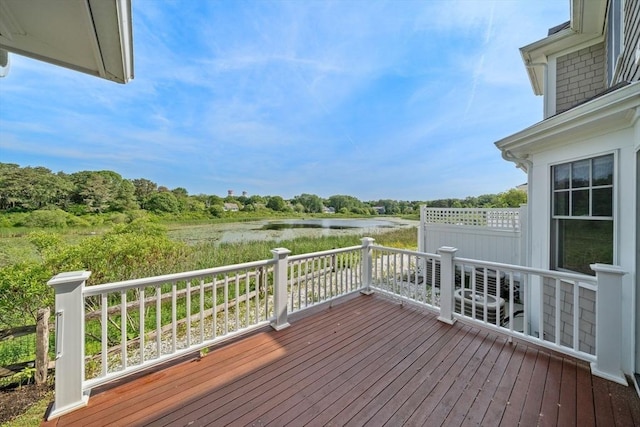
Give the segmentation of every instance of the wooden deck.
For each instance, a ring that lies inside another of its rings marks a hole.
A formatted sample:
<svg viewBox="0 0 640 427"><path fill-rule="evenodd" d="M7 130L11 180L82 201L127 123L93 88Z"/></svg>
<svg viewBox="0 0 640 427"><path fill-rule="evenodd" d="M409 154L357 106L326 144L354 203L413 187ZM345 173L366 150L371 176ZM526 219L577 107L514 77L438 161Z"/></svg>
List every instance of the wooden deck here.
<svg viewBox="0 0 640 427"><path fill-rule="evenodd" d="M588 364L569 358L564 358L520 342L511 344L501 335L458 322L452 326L439 322L434 314L375 296L361 296L301 319L285 330L260 332L213 350L200 360L191 360L129 380L93 395L86 407L43 424L49 426L81 426L270 425L277 426L356 425L421 426L496 425L627 426L640 425L640 402L634 390L591 375Z"/></svg>

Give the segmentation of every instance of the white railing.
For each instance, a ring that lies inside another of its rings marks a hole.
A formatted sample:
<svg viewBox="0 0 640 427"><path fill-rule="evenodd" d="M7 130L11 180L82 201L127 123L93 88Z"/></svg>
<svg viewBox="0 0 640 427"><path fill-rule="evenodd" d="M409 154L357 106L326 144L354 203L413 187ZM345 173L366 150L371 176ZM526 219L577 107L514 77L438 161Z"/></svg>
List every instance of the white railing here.
<svg viewBox="0 0 640 427"><path fill-rule="evenodd" d="M621 370L620 343L621 272L618 267L595 265L596 277L456 257L456 248L440 247L437 254L397 249L374 245L372 238L364 238L359 246L293 256L284 248L273 249L273 259L209 269L86 287L90 272L63 273L50 280L56 295L56 393L51 418L84 405L92 387L269 324L276 330L288 327L288 315L358 291L366 294L376 292L435 311L439 320L451 324L461 319L592 362L592 372L620 383L625 380Z"/></svg>
<svg viewBox="0 0 640 427"><path fill-rule="evenodd" d="M399 299L404 302L419 303L431 309L438 310L440 306L439 290L440 276L440 255L391 248L372 245L372 277L371 286L377 291Z"/></svg>
<svg viewBox="0 0 640 427"><path fill-rule="evenodd" d="M362 271L362 245L339 249L293 256L288 257L288 278L289 282L288 303L288 310L290 314L360 290L362 285L361 275Z"/></svg>

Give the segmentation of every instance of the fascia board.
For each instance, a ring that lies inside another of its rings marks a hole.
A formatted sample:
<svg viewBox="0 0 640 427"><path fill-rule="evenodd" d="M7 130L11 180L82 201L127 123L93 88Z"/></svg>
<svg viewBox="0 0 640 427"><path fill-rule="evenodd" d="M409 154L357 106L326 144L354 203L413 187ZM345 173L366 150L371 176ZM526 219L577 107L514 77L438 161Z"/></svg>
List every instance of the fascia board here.
<svg viewBox="0 0 640 427"><path fill-rule="evenodd" d="M632 125L637 116L640 105L640 81L620 89L538 123L517 133L496 142L497 148L504 152L508 152L516 156L524 156L541 151L552 145L557 146L561 141L605 133L615 128L624 128Z"/></svg>
<svg viewBox="0 0 640 427"><path fill-rule="evenodd" d="M97 40L100 47L101 59L104 66L105 74L101 77L121 83L125 83L133 78L133 57L132 38L131 5L130 0L115 0L111 3L103 0L90 0L88 4L94 23Z"/></svg>

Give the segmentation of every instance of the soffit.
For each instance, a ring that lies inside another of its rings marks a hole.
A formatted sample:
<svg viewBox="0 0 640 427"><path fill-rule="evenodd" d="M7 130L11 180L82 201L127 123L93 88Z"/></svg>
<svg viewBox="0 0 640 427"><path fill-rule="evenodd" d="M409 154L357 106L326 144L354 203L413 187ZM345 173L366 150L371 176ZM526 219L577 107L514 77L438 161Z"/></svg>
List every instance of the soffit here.
<svg viewBox="0 0 640 427"><path fill-rule="evenodd" d="M131 12L130 0L72 0L62 1L40 0L0 0L0 48L15 53L124 84L133 78L133 58Z"/></svg>

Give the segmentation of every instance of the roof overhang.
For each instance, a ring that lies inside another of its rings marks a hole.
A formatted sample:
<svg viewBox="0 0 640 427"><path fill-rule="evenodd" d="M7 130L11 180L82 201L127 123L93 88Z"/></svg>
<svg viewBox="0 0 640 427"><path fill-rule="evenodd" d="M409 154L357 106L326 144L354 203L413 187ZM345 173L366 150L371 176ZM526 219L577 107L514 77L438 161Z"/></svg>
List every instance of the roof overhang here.
<svg viewBox="0 0 640 427"><path fill-rule="evenodd" d="M607 0L571 0L571 18L569 28L561 30L543 39L520 48L521 55L529 76L533 90L536 95L542 95L544 91L545 68L550 56L580 45L591 42L595 43L601 41L604 36L604 28L607 6Z"/></svg>
<svg viewBox="0 0 640 427"><path fill-rule="evenodd" d="M583 138L596 136L632 126L640 118L640 82L633 83L549 118L517 133L496 142L495 144L503 153L503 158L513 161L528 159L531 155L549 148L560 146L564 143L570 143ZM522 162L518 165L526 169L526 162Z"/></svg>
<svg viewBox="0 0 640 427"><path fill-rule="evenodd" d="M62 1L40 0L0 0L0 49L92 75L120 83L125 83L133 78L133 50L131 4L131 0L68 0Z"/></svg>

